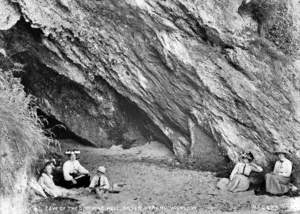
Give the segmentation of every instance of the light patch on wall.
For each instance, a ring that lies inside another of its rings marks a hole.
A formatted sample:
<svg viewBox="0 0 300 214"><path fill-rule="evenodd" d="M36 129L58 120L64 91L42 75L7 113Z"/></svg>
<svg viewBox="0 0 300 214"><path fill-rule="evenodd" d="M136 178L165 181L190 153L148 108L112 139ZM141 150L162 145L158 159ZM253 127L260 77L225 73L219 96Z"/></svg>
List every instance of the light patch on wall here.
<svg viewBox="0 0 300 214"><path fill-rule="evenodd" d="M294 60L294 65L297 71L300 72L300 60L296 60L295 62Z"/></svg>
<svg viewBox="0 0 300 214"><path fill-rule="evenodd" d="M50 68L59 72L59 74L63 75L69 78L75 82L86 86L87 88L91 88L91 83L87 81L87 80L80 70L75 66L66 61L57 61L57 64L47 64Z"/></svg>
<svg viewBox="0 0 300 214"><path fill-rule="evenodd" d="M168 137L170 138L173 134L173 132L169 127L165 127L167 128L163 129L164 134Z"/></svg>
<svg viewBox="0 0 300 214"><path fill-rule="evenodd" d="M191 62L191 58L185 45L178 40L175 35L165 32L155 32L157 33L157 37L160 41L164 48L165 56L167 56L169 52L177 56L178 59L187 64L192 64Z"/></svg>
<svg viewBox="0 0 300 214"><path fill-rule="evenodd" d="M140 85L145 89L149 88L148 87L148 80L143 76L142 72L138 71L137 74L139 81Z"/></svg>
<svg viewBox="0 0 300 214"><path fill-rule="evenodd" d="M150 6L143 0L127 0L127 3L134 6L138 7L143 10L148 11L146 12L152 13L152 10Z"/></svg>
<svg viewBox="0 0 300 214"><path fill-rule="evenodd" d="M20 19L20 14L16 8L10 3L6 0L0 0L1 9L0 10L0 30L7 30L17 23L16 22Z"/></svg>
<svg viewBox="0 0 300 214"><path fill-rule="evenodd" d="M115 65L114 69L118 71L117 74L118 75L118 79L122 82L125 87L130 88L131 91L137 94L139 94L138 87L137 88L133 79L132 79L134 75L133 74L137 72L134 72L135 68L134 67L130 67L130 70L132 75L128 76L127 73L126 75L127 69L120 65ZM129 66L131 65L129 64L128 64Z"/></svg>
<svg viewBox="0 0 300 214"><path fill-rule="evenodd" d="M227 144L229 146L225 146L228 155L233 161L237 161L239 157L240 153L238 152L252 152L258 164L263 165L267 165L264 154L258 146L254 144L251 140L249 140L240 134L238 130L237 124L225 115L217 110L214 110L214 114L219 116L222 117L222 120L217 120L215 125L214 125L216 132L222 135L223 143Z"/></svg>

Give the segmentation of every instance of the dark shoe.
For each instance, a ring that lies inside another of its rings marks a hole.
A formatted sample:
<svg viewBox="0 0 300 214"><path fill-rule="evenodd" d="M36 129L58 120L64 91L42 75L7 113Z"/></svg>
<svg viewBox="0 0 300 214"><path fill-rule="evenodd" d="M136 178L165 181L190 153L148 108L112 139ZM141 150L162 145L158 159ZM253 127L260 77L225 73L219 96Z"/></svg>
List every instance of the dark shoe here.
<svg viewBox="0 0 300 214"><path fill-rule="evenodd" d="M266 192L259 190L254 190L254 194L257 196L261 195L265 195L266 193Z"/></svg>

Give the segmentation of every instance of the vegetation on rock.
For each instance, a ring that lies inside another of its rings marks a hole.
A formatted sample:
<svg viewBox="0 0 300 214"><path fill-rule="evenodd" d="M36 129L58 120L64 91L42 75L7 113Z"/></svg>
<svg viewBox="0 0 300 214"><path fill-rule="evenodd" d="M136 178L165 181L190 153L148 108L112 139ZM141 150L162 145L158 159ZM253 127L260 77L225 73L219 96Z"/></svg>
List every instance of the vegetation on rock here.
<svg viewBox="0 0 300 214"><path fill-rule="evenodd" d="M19 79L12 76L12 70L2 70L4 64L1 64L0 73L0 156L0 213L2 209L8 209L14 202L13 199L8 201L1 201L5 198L25 198L25 188L24 184L26 184L28 175L32 175L31 168L31 164L36 157L43 152L48 139L44 134L35 110L31 105L32 99L31 97L26 95L21 84ZM14 209L10 211L17 213ZM17 206L11 206L11 207L19 207Z"/></svg>
<svg viewBox="0 0 300 214"><path fill-rule="evenodd" d="M287 3L286 1L278 0L252 0L246 6L242 6L239 10L244 10L250 12L253 18L258 22L259 26L258 30L261 36L267 39L275 44L277 48L283 52L284 54L291 55L295 54L298 50L299 40L295 37L293 33L293 22L292 17L289 13Z"/></svg>

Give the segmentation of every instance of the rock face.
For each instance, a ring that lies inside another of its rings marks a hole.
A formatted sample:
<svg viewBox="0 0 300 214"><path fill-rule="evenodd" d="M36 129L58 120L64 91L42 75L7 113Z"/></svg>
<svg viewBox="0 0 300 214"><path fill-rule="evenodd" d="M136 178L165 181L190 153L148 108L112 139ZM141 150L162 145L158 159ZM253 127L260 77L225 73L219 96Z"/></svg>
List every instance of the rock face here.
<svg viewBox="0 0 300 214"><path fill-rule="evenodd" d="M152 126L146 130L162 135L162 141L167 142L180 160L191 157L217 164L224 162L222 156L228 155L231 160L236 161L240 151L252 151L259 163L266 165L272 159L271 152L278 145L289 150L294 161L300 159L300 66L298 37L300 28L299 19L299 3L295 0L250 1L234 0L229 1L207 0L198 1L184 0L100 0L13 0L2 0L0 2L15 13L0 12L10 19L1 18L1 30L0 45L8 57L24 64L35 74L27 75L27 87L42 100L46 108L73 131L84 138L100 146L108 144L104 141L99 143L97 139L109 138L108 127L103 122L125 121L119 115L123 107L117 104L120 97L133 103L134 109L139 109ZM114 115L103 120L103 115ZM63 108L73 108L71 112ZM76 121L82 121L81 127Z"/></svg>

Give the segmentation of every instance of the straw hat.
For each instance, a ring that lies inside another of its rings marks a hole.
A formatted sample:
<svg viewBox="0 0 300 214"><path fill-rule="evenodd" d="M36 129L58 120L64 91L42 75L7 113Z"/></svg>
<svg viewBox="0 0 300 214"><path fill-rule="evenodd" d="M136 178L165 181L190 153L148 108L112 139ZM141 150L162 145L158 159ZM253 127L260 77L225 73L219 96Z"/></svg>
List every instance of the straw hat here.
<svg viewBox="0 0 300 214"><path fill-rule="evenodd" d="M101 172L105 174L106 172L106 168L103 166L99 166L97 170L99 172Z"/></svg>

